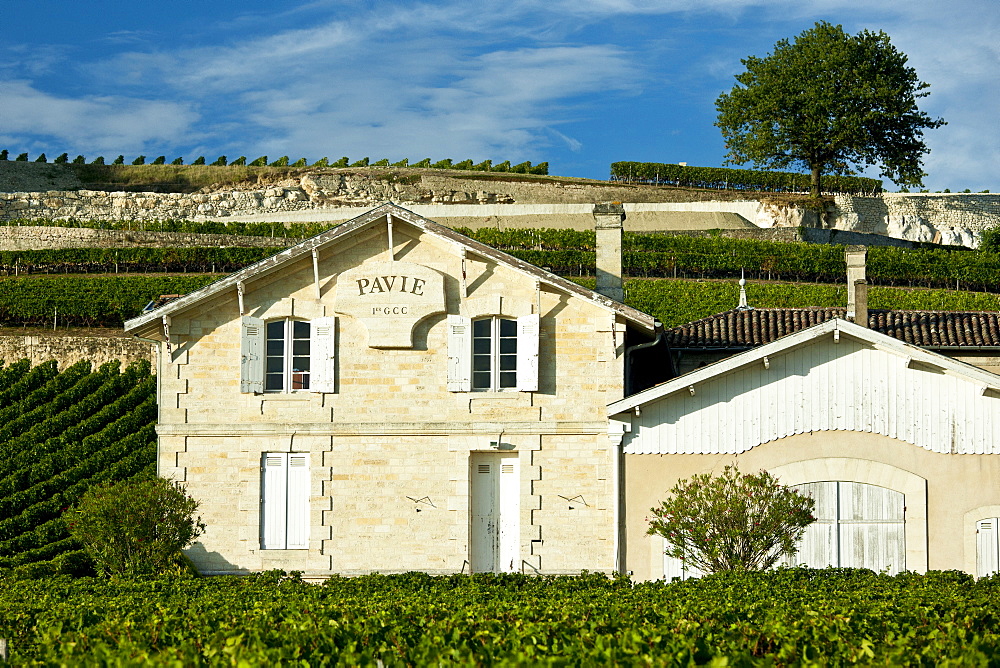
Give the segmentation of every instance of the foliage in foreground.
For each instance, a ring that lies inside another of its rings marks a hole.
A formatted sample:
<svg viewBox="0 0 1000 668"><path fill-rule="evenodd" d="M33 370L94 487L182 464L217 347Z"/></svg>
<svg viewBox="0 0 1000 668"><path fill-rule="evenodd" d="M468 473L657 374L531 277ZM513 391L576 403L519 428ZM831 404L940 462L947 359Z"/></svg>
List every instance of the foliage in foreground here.
<svg viewBox="0 0 1000 668"><path fill-rule="evenodd" d="M786 486L765 470L754 473L740 473L736 466L726 466L720 474L697 474L677 482L670 491L670 497L651 509L648 534L661 536L667 541L665 553L705 573L715 573L731 571L760 571L774 567L780 558L793 555L806 527L817 519L812 514L816 501Z"/></svg>
<svg viewBox="0 0 1000 668"><path fill-rule="evenodd" d="M176 565L181 556L181 550L187 547L204 532L205 526L195 514L199 504L177 484L162 478L155 477L142 480L131 480L95 485L88 489L78 503L63 516L71 535L84 547L100 575L126 577L164 573Z"/></svg>
<svg viewBox="0 0 1000 668"><path fill-rule="evenodd" d="M887 576L864 570L783 569L764 573L715 575L690 581L637 583L596 575L545 577L516 575L432 576L421 574L330 579L325 585L311 585L273 573L250 577L126 582L56 579L4 583L0 590L0 636L9 639L13 664L82 665L162 664L181 665L388 665L662 665L666 666L713 665L869 665L986 666L1000 654L1000 578L974 579L957 571Z"/></svg>
<svg viewBox="0 0 1000 668"><path fill-rule="evenodd" d="M91 562L78 543L69 533L62 516L65 509L78 501L89 488L99 483L152 475L155 456L155 381L148 362L134 363L121 372L118 362L109 363L92 372L90 362L81 362L59 372L53 361L32 367L27 359L0 367L0 571L40 576L56 573L93 573Z"/></svg>

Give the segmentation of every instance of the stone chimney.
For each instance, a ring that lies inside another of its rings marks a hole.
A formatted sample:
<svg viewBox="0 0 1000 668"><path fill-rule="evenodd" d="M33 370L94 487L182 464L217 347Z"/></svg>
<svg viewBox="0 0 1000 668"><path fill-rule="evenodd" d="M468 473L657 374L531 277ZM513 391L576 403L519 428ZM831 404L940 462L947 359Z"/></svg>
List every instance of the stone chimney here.
<svg viewBox="0 0 1000 668"><path fill-rule="evenodd" d="M626 218L623 205L619 202L597 203L593 211L596 235L596 291L616 301L623 302L622 257L622 244L623 222Z"/></svg>
<svg viewBox="0 0 1000 668"><path fill-rule="evenodd" d="M845 256L847 267L847 290L848 294L847 313L847 319L867 328L868 324L868 306L866 272L866 258L867 250L865 246L852 245L845 248Z"/></svg>

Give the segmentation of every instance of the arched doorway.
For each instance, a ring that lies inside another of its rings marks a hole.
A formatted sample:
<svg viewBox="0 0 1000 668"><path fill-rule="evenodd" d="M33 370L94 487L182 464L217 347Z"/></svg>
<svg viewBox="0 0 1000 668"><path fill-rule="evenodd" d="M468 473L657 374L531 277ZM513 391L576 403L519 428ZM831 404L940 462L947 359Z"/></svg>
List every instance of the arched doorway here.
<svg viewBox="0 0 1000 668"><path fill-rule="evenodd" d="M906 547L904 494L878 485L847 481L822 481L798 484L793 487L816 501L814 512L817 520L809 526L800 542L798 553L786 560L786 564L821 568L830 566L864 568L893 574L906 569Z"/></svg>

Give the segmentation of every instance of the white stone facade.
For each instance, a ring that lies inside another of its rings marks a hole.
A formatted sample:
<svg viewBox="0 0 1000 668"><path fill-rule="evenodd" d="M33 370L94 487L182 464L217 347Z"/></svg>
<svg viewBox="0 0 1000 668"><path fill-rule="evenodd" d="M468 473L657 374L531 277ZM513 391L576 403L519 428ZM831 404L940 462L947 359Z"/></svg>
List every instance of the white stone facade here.
<svg viewBox="0 0 1000 668"><path fill-rule="evenodd" d="M435 573L470 572L471 496L476 483L473 461L500 455L517 457L515 559L496 569L543 574L615 569L613 467L605 405L621 397L625 330L649 332L651 318L471 241L389 204L358 219L224 280L126 324L130 333L162 341L159 377L159 474L183 482L199 502L208 529L188 555L206 573L231 573L280 568L315 576L417 570ZM520 319L537 317L537 389L478 391L454 386L449 368L455 361L450 324L454 316ZM335 323L326 362L312 359L313 390L323 382L325 391L247 391L240 362L248 357L240 328L248 317L267 324L286 321ZM296 453L308 456L307 548L264 549L262 462L269 453ZM444 287L425 317L407 322L401 310L415 308L414 281L405 284L409 297L401 297L399 279L382 281L378 292L361 277L369 266L385 277L394 261L404 268L416 265L440 276ZM385 338L371 315L363 320L355 302L372 297L367 307L402 319L394 327L411 329L411 339Z"/></svg>

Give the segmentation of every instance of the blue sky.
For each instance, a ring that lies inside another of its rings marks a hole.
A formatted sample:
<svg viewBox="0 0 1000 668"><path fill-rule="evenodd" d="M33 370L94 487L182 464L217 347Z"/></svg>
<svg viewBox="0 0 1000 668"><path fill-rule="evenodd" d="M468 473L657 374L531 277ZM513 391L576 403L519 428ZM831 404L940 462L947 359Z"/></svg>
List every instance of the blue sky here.
<svg viewBox="0 0 1000 668"><path fill-rule="evenodd" d="M661 161L720 167L726 151L715 122L715 98L730 89L746 55L766 55L779 38L791 38L821 20L842 24L847 31L885 30L931 89L921 108L950 124L927 133L926 187L1000 191L1000 5L994 0L954 0L946 6L929 0L858 2L854 0L481 0L477 2L328 1L184 0L153 3L129 1L1 0L5 36L0 51L0 148L31 154L103 156L195 157L239 156L359 158L549 161L552 174L606 179L610 163L617 160Z"/></svg>

